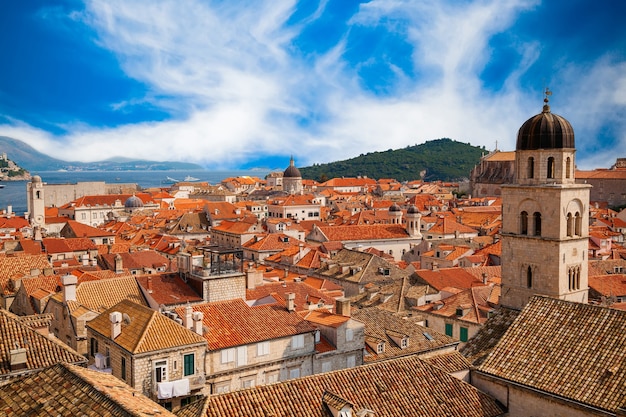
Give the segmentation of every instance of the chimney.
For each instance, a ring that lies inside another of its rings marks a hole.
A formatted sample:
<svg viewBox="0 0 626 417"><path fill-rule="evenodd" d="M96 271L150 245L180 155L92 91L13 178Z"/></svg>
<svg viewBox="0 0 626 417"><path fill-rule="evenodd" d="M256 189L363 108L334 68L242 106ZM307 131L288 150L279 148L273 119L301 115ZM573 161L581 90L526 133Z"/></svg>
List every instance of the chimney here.
<svg viewBox="0 0 626 417"><path fill-rule="evenodd" d="M437 271L439 270L438 268L438 264L437 262L433 262L432 265L432 269L433 271Z"/></svg>
<svg viewBox="0 0 626 417"><path fill-rule="evenodd" d="M485 284L486 285L488 281L488 274L485 272L483 272L482 275L482 280L483 284Z"/></svg>
<svg viewBox="0 0 626 417"><path fill-rule="evenodd" d="M111 324L111 339L115 340L114 339L121 334L122 314L119 312L115 311L115 312L110 313L109 317Z"/></svg>
<svg viewBox="0 0 626 417"><path fill-rule="evenodd" d="M291 312L295 311L295 293L291 293L291 292L286 294L287 296L287 309L290 313Z"/></svg>
<svg viewBox="0 0 626 417"><path fill-rule="evenodd" d="M335 314L340 315L346 317L350 317L351 315L351 310L349 298L341 297L336 299L335 304Z"/></svg>
<svg viewBox="0 0 626 417"><path fill-rule="evenodd" d="M153 290L152 285L152 277L149 275L147 278L147 292L150 294L152 294Z"/></svg>
<svg viewBox="0 0 626 417"><path fill-rule="evenodd" d="M193 326L192 330L196 333L202 336L203 334L203 313L198 311L197 312L193 312L192 316L193 322Z"/></svg>
<svg viewBox="0 0 626 417"><path fill-rule="evenodd" d="M83 254L82 256L81 254L82 265L84 266L88 266L89 262L89 259L88 254Z"/></svg>
<svg viewBox="0 0 626 417"><path fill-rule="evenodd" d="M251 289L251 290L256 288L256 286L262 282L263 276L262 272L258 270L251 266L250 267L250 268L246 270L246 277L247 289Z"/></svg>
<svg viewBox="0 0 626 417"><path fill-rule="evenodd" d="M63 302L65 305L69 301L76 301L76 291L77 277L70 274L66 274L61 278L61 282L63 286Z"/></svg>
<svg viewBox="0 0 626 417"><path fill-rule="evenodd" d="M121 255L118 253L115 257L114 266L116 275L117 274L121 274L123 271L123 264Z"/></svg>
<svg viewBox="0 0 626 417"><path fill-rule="evenodd" d="M184 327L188 329L192 329L193 324L192 322L192 318L193 310L190 304L188 303L185 308L185 313L183 323L184 323Z"/></svg>
<svg viewBox="0 0 626 417"><path fill-rule="evenodd" d="M27 348L18 348L16 349L10 350L10 367L11 371L13 371L27 368Z"/></svg>
<svg viewBox="0 0 626 417"><path fill-rule="evenodd" d="M43 238L42 234L41 229L39 226L35 226L33 240L40 242L41 242Z"/></svg>
<svg viewBox="0 0 626 417"><path fill-rule="evenodd" d="M285 279L286 278L287 278L289 274L289 270L290 269L286 268L285 267L283 275Z"/></svg>

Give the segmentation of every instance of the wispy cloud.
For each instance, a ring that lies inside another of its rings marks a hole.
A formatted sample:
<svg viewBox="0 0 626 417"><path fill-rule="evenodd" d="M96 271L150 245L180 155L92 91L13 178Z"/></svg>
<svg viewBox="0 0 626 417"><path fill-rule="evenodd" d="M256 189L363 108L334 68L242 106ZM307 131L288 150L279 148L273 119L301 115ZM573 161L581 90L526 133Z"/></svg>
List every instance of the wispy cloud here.
<svg viewBox="0 0 626 417"><path fill-rule="evenodd" d="M539 2L532 0L456 2L415 0L376 0L362 4L349 20L336 23L345 30L328 49L313 52L301 49L299 41L312 26L331 15L329 2L321 1L305 15L297 14L301 5L291 0L275 0L243 2L88 0L82 13L72 12L71 17L95 33L97 44L115 55L124 74L146 86L144 95L110 103L111 111L132 112L134 107L147 105L163 110L171 116L161 121L144 121L106 128L78 123L64 126L68 133L60 138L17 122L0 125L0 134L17 137L47 153L63 159L97 160L116 155L159 160L178 160L201 163L211 168L233 168L260 155L295 155L299 166L353 157L365 152L398 148L445 136L493 149L497 140L500 149L513 149L518 126L541 109L543 79L529 87L525 78L541 57L542 39L512 37L507 46L516 57L516 65L502 76L501 86L490 89L482 73L500 52L492 42L494 37L511 29L520 15L533 13ZM573 122L578 138L584 137L585 163L606 167L615 156L611 149L592 154L598 131L614 126L617 144L625 149L624 109L626 105L626 82L624 57L605 56L592 64L573 62L551 64L548 82L558 92L558 112ZM380 33L408 44L411 53L409 70L403 57L384 47L354 59L355 31ZM373 62L386 67L390 76L384 80L367 78L361 71ZM376 94L369 83L388 83L390 94Z"/></svg>

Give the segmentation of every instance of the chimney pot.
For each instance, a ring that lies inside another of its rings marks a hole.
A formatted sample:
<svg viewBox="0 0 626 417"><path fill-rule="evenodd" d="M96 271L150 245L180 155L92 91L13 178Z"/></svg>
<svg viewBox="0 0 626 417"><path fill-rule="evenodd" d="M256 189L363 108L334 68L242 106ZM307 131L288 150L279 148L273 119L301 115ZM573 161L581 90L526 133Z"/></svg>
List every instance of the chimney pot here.
<svg viewBox="0 0 626 417"><path fill-rule="evenodd" d="M287 293L287 310L290 312L295 311L295 293Z"/></svg>
<svg viewBox="0 0 626 417"><path fill-rule="evenodd" d="M115 340L114 339L121 334L122 314L119 312L115 311L110 313L109 317L111 324L111 339Z"/></svg>
<svg viewBox="0 0 626 417"><path fill-rule="evenodd" d="M66 303L69 301L76 301L76 291L77 277L70 274L66 274L61 278L61 282L63 286L63 302Z"/></svg>

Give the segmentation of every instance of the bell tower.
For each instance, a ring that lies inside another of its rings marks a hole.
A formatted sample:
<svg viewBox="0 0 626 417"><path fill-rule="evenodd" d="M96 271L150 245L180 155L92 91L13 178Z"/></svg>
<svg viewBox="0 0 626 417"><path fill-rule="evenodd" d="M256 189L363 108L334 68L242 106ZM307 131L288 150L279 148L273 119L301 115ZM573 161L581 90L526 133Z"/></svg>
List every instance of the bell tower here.
<svg viewBox="0 0 626 417"><path fill-rule="evenodd" d="M44 184L40 176L34 175L29 183L27 183L27 197L28 219L32 227L34 228L38 226L41 228L45 226L45 211L44 188Z"/></svg>
<svg viewBox="0 0 626 417"><path fill-rule="evenodd" d="M586 303L588 298L588 260L589 190L592 185L575 183L575 153L574 132L570 123L561 116L551 113L547 97L552 93L547 89L542 112L526 121L518 131L515 161L515 183L502 186L503 211L502 216L502 282L501 305L516 309L522 309L533 295L543 295L566 300Z"/></svg>

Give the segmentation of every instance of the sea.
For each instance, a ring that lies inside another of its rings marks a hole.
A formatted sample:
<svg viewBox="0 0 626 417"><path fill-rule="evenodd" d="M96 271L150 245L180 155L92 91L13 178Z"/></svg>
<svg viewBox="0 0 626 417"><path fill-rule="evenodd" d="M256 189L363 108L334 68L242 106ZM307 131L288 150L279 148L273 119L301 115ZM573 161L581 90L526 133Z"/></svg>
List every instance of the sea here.
<svg viewBox="0 0 626 417"><path fill-rule="evenodd" d="M79 182L102 181L106 183L133 183L144 189L156 187L168 187L172 186L172 180L183 181L189 176L195 178L200 182L207 182L214 185L219 183L226 178L240 176L254 176L262 179L272 171L257 169L259 170L235 171L203 171L199 170L179 171L53 171L31 172L31 175L39 175L44 183L51 184L71 184ZM0 212L10 209L15 215L22 216L27 210L27 204L26 185L28 181L2 181L0 185L5 185L0 190Z"/></svg>

